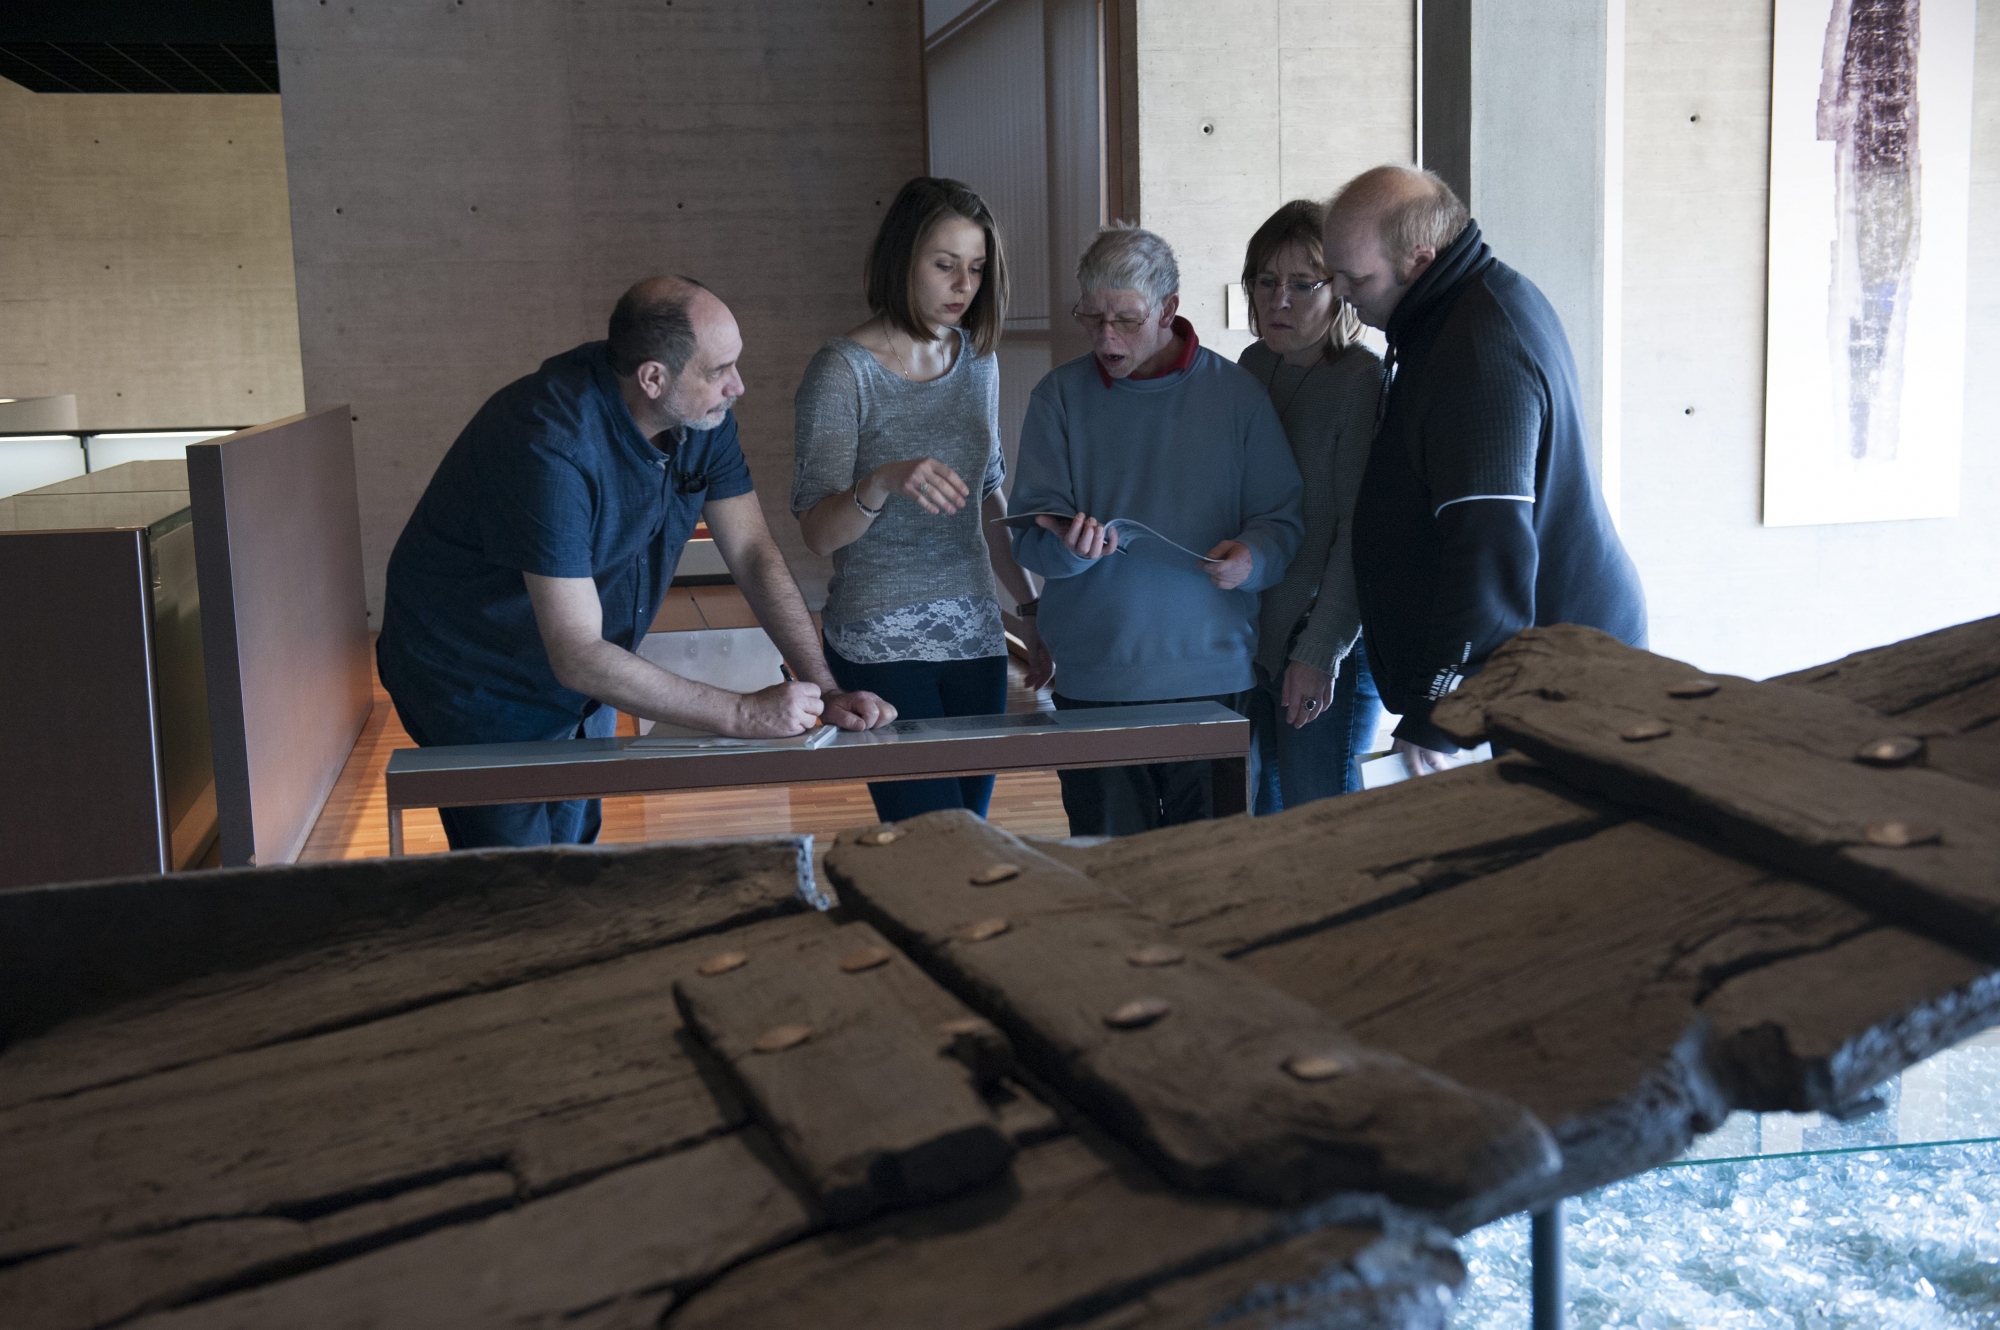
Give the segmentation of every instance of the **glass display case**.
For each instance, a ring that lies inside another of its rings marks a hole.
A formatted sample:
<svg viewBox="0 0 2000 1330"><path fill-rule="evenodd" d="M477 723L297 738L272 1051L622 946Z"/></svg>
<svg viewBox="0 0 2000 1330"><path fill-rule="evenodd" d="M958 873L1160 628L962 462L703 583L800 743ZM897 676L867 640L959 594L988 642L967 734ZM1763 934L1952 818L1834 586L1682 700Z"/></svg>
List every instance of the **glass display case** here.
<svg viewBox="0 0 2000 1330"><path fill-rule="evenodd" d="M2000 1029L1981 1034L1883 1084L1870 1111L1843 1122L1817 1114L1737 1114L1673 1163L1571 1200L1564 1205L1569 1324L1581 1330L1618 1326L1657 1330L1879 1330L1964 1330L2000 1326ZM1471 1233L1463 1240L1471 1280L1451 1324L1458 1330L1516 1330L1530 1324L1529 1220L1519 1216Z"/></svg>

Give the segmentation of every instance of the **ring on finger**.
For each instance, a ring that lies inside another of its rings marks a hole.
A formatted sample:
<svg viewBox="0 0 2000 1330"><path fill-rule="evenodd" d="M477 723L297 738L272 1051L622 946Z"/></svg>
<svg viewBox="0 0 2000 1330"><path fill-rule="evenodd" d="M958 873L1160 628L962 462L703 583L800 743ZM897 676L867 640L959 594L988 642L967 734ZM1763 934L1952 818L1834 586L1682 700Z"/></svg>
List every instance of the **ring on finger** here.
<svg viewBox="0 0 2000 1330"><path fill-rule="evenodd" d="M1317 699L1307 699L1304 705L1307 712L1315 712L1319 706Z"/></svg>

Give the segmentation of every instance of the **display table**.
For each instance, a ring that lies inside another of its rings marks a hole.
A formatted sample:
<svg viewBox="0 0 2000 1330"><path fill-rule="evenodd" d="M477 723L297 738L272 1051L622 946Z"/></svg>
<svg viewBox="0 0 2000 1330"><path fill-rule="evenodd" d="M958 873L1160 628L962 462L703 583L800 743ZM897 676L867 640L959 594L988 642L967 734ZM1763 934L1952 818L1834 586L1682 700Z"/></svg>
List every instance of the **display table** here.
<svg viewBox="0 0 2000 1330"><path fill-rule="evenodd" d="M1203 701L1059 712L1027 712L996 716L901 721L871 732L840 732L810 748L800 741L675 740L651 736L404 749L392 754L385 773L391 855L402 854L402 814L406 809L568 800L724 787L966 776L1013 770L1066 769L1199 760L1216 761L1216 814L1221 817L1247 811L1249 721L1217 703Z"/></svg>

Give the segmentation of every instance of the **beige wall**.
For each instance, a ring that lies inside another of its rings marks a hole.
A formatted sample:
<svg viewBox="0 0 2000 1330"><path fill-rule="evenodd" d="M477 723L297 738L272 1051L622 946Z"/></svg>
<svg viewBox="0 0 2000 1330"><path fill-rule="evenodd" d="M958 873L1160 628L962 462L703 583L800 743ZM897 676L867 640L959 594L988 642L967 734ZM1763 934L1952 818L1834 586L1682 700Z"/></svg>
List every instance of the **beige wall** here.
<svg viewBox="0 0 2000 1330"><path fill-rule="evenodd" d="M308 405L352 403L370 612L378 616L387 555L441 455L484 398L551 355L600 336L614 299L635 278L668 270L699 276L731 305L743 329L747 391L737 415L767 517L810 595L826 566L804 551L788 509L794 388L817 346L865 317L859 270L885 205L925 164L918 0L650 3L354 6L283 0L276 4Z"/></svg>
<svg viewBox="0 0 2000 1330"><path fill-rule="evenodd" d="M1630 0L1628 7L1622 528L1648 588L1655 649L1712 669L1762 676L2000 610L2000 382L1987 368L2000 361L2000 230L1979 223L2000 208L2000 0L1979 0L1977 36L1965 435L1961 516L1952 519L1784 528L1760 525L1771 10L1724 0Z"/></svg>
<svg viewBox="0 0 2000 1330"><path fill-rule="evenodd" d="M1205 0L1138 0L1136 37L1141 221L1173 244L1181 266L1183 309L1205 342L1233 358L1251 340L1249 334L1224 331L1224 287L1240 277L1244 247L1257 226L1281 203L1293 197L1324 197L1359 171L1384 162L1409 160L1413 148L1414 36L1410 0L1241 0L1223 7Z"/></svg>
<svg viewBox="0 0 2000 1330"><path fill-rule="evenodd" d="M147 428L257 423L299 411L303 403L279 98L263 96L35 94L0 79L0 397L75 393L81 429Z"/></svg>

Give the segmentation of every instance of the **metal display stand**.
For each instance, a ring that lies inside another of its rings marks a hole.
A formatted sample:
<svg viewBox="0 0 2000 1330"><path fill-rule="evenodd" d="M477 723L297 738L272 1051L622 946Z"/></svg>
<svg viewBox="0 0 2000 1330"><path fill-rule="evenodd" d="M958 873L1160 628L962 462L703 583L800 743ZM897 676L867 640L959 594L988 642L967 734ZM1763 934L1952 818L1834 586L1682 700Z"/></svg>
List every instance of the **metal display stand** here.
<svg viewBox="0 0 2000 1330"><path fill-rule="evenodd" d="M1544 1209L1534 1211L1530 1218L1531 1288L1531 1330L1563 1330L1567 1323L1564 1286L1563 1217L1563 1202L1559 1199Z"/></svg>

